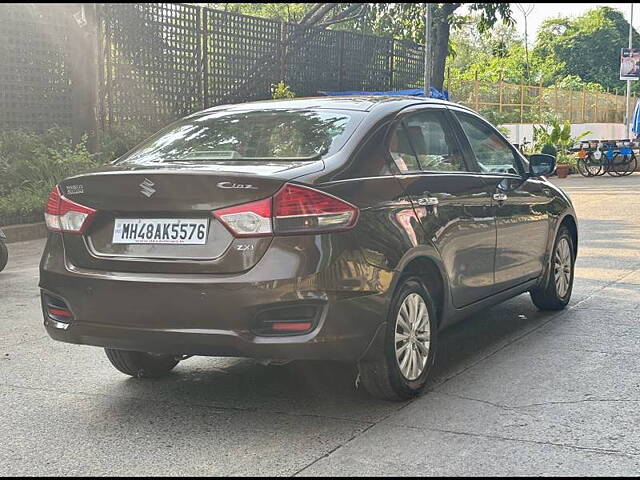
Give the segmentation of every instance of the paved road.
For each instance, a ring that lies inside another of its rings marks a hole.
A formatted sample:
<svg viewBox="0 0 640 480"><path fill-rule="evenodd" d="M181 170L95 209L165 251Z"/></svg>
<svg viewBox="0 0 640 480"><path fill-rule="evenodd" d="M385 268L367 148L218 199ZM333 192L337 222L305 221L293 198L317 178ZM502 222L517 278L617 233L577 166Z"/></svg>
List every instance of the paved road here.
<svg viewBox="0 0 640 480"><path fill-rule="evenodd" d="M53 475L159 475L326 475L341 474L402 475L498 475L639 474L640 465L640 174L629 178L573 178L557 181L571 194L580 218L581 242L574 295L570 308L558 314L537 313L526 294L491 309L442 334L435 379L429 391L413 401L400 404L377 401L354 389L354 372L341 366L319 363L264 367L249 360L194 358L182 363L168 379L141 381L126 378L111 367L100 349L52 342L44 333L38 301L37 265L43 241L10 244L10 267L0 275L0 475L48 474Z"/></svg>

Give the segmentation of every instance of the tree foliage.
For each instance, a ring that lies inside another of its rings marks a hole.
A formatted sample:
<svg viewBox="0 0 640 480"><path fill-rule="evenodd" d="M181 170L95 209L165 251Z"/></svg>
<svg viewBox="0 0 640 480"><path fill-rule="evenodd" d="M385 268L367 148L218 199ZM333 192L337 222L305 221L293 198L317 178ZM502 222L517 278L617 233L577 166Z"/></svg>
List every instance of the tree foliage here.
<svg viewBox="0 0 640 480"><path fill-rule="evenodd" d="M446 64L450 66L453 78L474 79L476 74L480 80L496 82L501 77L504 81L519 83L525 75L526 67L524 40L515 31L512 11L508 3L435 3L433 4L431 51L433 56L432 84L437 88L443 87ZM535 84L554 85L570 89L586 89L591 91L620 88L624 85L619 79L619 51L627 42L629 24L620 11L609 7L597 7L576 18L560 17L547 19L540 28L533 48L529 53L530 81ZM425 3L217 3L210 5L216 8L245 14L271 18L321 28L345 29L358 32L412 40L420 44L425 42ZM640 34L634 31L634 45L640 45ZM640 82L635 82L632 87L640 92Z"/></svg>
<svg viewBox="0 0 640 480"><path fill-rule="evenodd" d="M518 83L525 77L526 69L526 60L524 42L513 25L498 24L481 34L476 27L477 22L472 18L453 32L451 42L449 64L451 71L451 75L454 79L471 80L478 79L485 82L497 82L502 78L505 82ZM550 84L554 82L558 74L558 65L552 58L538 56L531 54L529 60L532 81L536 83Z"/></svg>
<svg viewBox="0 0 640 480"><path fill-rule="evenodd" d="M425 44L425 3L325 3L303 4L277 4L217 3L210 6L220 9L282 20L316 28L339 28L373 34L391 36L401 39L412 40L420 44ZM468 16L455 14L463 4L459 3L434 3L432 14L432 37L429 42L432 56L432 85L441 90L443 86L446 60L449 51L449 39L452 26L456 26ZM467 8L475 13L476 25L480 32L486 31L496 24L500 18L507 24L513 22L511 9L508 3L468 3Z"/></svg>
<svg viewBox="0 0 640 480"><path fill-rule="evenodd" d="M217 9L237 13L273 19L318 28L327 28L331 26L355 21L364 16L368 7L367 3L212 3L208 6Z"/></svg>
<svg viewBox="0 0 640 480"><path fill-rule="evenodd" d="M391 35L397 38L409 39L421 44L425 43L425 8L423 3L374 3L367 9L366 26L372 34ZM429 42L432 58L432 69L431 76L432 86L439 89L443 88L447 55L450 53L450 39L451 31L469 19L469 15L462 15L458 13L463 3L434 3L432 13L432 35ZM511 7L508 3L468 3L467 6L470 12L474 13L473 17L476 29L480 32L485 32L497 24L500 17L506 25L513 23Z"/></svg>
<svg viewBox="0 0 640 480"><path fill-rule="evenodd" d="M239 3L231 2L229 3L212 3L208 5L212 8L235 13L272 19L282 21L296 23L300 21L313 4L307 3Z"/></svg>
<svg viewBox="0 0 640 480"><path fill-rule="evenodd" d="M579 78L583 83L599 84L606 88L613 89L623 87L622 83L619 79L620 57L620 49L628 44L628 34L629 24L620 11L609 7L600 7L590 10L581 16L574 18L563 17L545 20L540 28L533 53L540 58L552 58L560 67L555 77L559 82L562 77ZM640 45L640 36L634 29L633 44Z"/></svg>

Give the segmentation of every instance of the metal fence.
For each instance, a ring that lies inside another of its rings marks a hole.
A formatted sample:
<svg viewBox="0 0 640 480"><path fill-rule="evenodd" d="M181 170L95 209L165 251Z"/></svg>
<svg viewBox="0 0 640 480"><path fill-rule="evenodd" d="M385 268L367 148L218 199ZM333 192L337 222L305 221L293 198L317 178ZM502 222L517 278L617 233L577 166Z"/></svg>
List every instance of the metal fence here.
<svg viewBox="0 0 640 480"><path fill-rule="evenodd" d="M447 83L452 98L486 115L496 123L540 123L550 116L573 123L623 123L626 112L626 97L608 92L564 89L539 85L529 85L499 81L494 83L475 80L471 81L452 78ZM631 110L636 106L637 97L631 96Z"/></svg>
<svg viewBox="0 0 640 480"><path fill-rule="evenodd" d="M68 30L64 22L59 21L60 6L51 6L45 11L41 6L29 4L12 5L8 4L0 4L0 130L8 130L22 128L41 130L53 124L71 127L72 117L71 78L68 60L66 54L69 44Z"/></svg>
<svg viewBox="0 0 640 480"><path fill-rule="evenodd" d="M156 126L202 108L202 72L203 68L202 45L201 8L193 6L163 3L159 4L105 4L97 11L102 33L99 40L103 54L102 71L103 79L100 91L102 125L134 121L145 126Z"/></svg>
<svg viewBox="0 0 640 480"><path fill-rule="evenodd" d="M102 128L134 122L141 127L153 129L194 111L217 104L271 98L271 84L284 81L297 96L317 95L319 91L356 90L390 90L422 86L424 49L413 42L336 30L318 30L293 24L190 5L169 3L144 4L97 4L94 25L83 25L72 17L81 4L0 4L0 129L42 130L53 125L72 126L87 119L78 112L83 108L96 112ZM623 122L625 106L624 97L607 93L581 92L506 82L488 83L449 78L446 84L453 99L485 113L495 122L539 122L547 112L573 122ZM95 75L87 75L82 66L84 52L95 51ZM95 50L73 48L87 38L95 38ZM96 105L86 104L92 94L97 89ZM91 27L96 31L93 37L84 35Z"/></svg>
<svg viewBox="0 0 640 480"><path fill-rule="evenodd" d="M95 15L85 16L79 9L81 4L0 4L0 130L21 128L38 131L53 125L68 127L86 119L87 110L94 112L103 128L135 121L142 127L154 128L198 109L223 103L271 98L271 85L283 80L298 95L316 95L321 90L369 89L382 90L418 85L422 77L423 49L416 44L343 31L316 29L197 6L171 3L144 4L96 4ZM87 53L93 50L98 58L93 59L96 71L87 73ZM77 48L77 42L95 41L95 47ZM96 105L87 104L96 90Z"/></svg>
<svg viewBox="0 0 640 480"><path fill-rule="evenodd" d="M414 43L344 31L303 28L298 25L201 7L163 3L159 4L108 4L102 6L100 17L103 25L102 45L104 53L103 122L107 125L134 120L150 126L156 126L201 108L226 103L271 98L271 85L283 80L297 96L317 95L321 90L388 90L418 85L423 75L424 54L422 48Z"/></svg>

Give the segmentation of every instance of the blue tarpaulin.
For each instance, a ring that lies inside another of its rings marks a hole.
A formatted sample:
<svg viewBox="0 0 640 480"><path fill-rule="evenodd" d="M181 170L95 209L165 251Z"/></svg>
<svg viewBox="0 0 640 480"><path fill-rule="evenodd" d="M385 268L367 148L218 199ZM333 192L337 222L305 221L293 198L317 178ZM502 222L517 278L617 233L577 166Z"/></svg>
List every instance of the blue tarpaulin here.
<svg viewBox="0 0 640 480"><path fill-rule="evenodd" d="M323 91L318 93L329 96L345 96L368 95L400 96L415 96L424 97L424 90L420 88L411 89L392 91L351 91L329 92ZM449 96L447 91L440 91L430 86L430 93L429 98L441 99L442 100L449 100Z"/></svg>
<svg viewBox="0 0 640 480"><path fill-rule="evenodd" d="M637 137L640 132L640 101L638 101L635 108L632 119L632 131Z"/></svg>

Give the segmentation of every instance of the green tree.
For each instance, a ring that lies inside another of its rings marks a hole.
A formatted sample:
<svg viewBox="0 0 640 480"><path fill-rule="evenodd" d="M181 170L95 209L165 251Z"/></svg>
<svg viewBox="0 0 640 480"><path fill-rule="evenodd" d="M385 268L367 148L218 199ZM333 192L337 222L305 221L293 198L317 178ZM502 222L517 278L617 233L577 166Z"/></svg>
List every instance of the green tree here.
<svg viewBox="0 0 640 480"><path fill-rule="evenodd" d="M376 34L389 34L399 38L410 39L420 44L424 44L425 26L425 12L423 3L371 3L365 14L367 28ZM443 88L447 57L450 51L450 38L452 29L470 18L465 15L456 15L463 3L435 3L432 12L432 36L429 42L432 54L432 67L431 78L432 86L439 89ZM471 12L476 14L474 21L476 28L480 33L484 33L496 24L501 17L505 24L513 23L511 7L508 3L470 3L466 6Z"/></svg>
<svg viewBox="0 0 640 480"><path fill-rule="evenodd" d="M609 7L597 7L574 19L561 17L546 20L539 30L534 50L534 54L542 58L550 58L562 66L556 74L556 79L560 81L567 76L576 77L586 84L596 83L610 89L619 88L623 85L619 79L620 49L628 44L628 34L629 24L620 11ZM634 29L632 42L637 46L640 42L640 36Z"/></svg>
<svg viewBox="0 0 640 480"><path fill-rule="evenodd" d="M486 82L497 82L501 77L505 82L520 83L526 76L526 59L524 41L517 32L513 24L496 24L490 29L481 34L476 27L477 22L473 17L458 26L452 33L450 49L449 65L452 79L473 80L477 74L479 80ZM529 58L530 74L531 81L536 83L551 84L556 79L559 67L556 61L552 58L538 56L532 53Z"/></svg>
<svg viewBox="0 0 640 480"><path fill-rule="evenodd" d="M320 29L329 28L346 29L359 32L393 36L397 38L411 40L424 45L425 23L425 3L325 3L303 4L280 4L216 3L209 6L220 9L298 23L303 26ZM439 89L443 87L446 62L449 51L449 43L451 28L468 19L468 16L454 14L462 7L463 3L434 3L432 19L432 37L429 42L432 54L432 65L431 80L434 87ZM511 10L508 3L469 3L468 8L475 16L476 28L481 32L488 31L501 17L506 24L513 23Z"/></svg>
<svg viewBox="0 0 640 480"><path fill-rule="evenodd" d="M308 3L239 3L211 3L207 5L212 8L225 11L247 15L273 19L287 22L298 23L314 4Z"/></svg>

